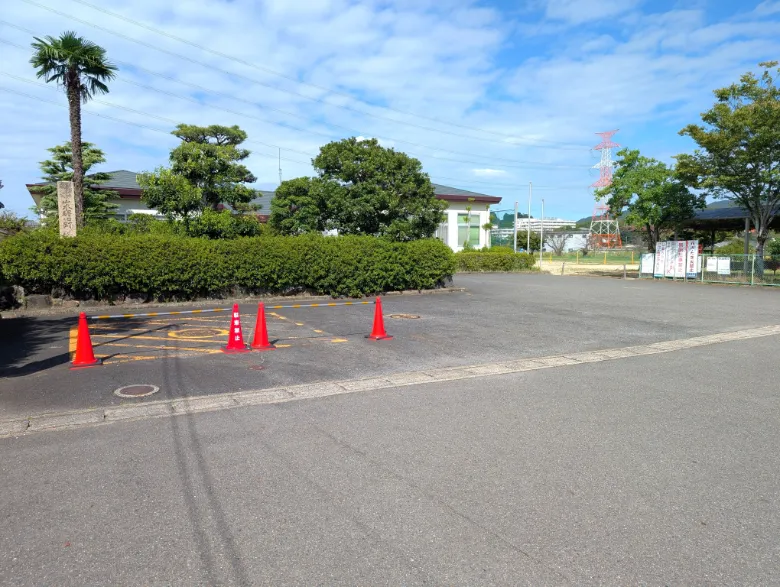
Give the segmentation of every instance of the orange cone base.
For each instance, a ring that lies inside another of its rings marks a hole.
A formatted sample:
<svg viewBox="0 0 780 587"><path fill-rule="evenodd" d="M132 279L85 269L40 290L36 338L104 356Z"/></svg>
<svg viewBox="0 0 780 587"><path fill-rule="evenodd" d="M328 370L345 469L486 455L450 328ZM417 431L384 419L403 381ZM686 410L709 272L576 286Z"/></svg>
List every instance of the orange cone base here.
<svg viewBox="0 0 780 587"><path fill-rule="evenodd" d="M247 348L248 347L236 348L232 348L232 349L225 346L226 347L222 347L222 352L228 354L237 354L241 353L250 352L251 349Z"/></svg>
<svg viewBox="0 0 780 587"><path fill-rule="evenodd" d="M95 359L95 362L86 363L75 365L77 364L73 364L68 368L71 370L75 370L94 367L101 366L102 364L102 359Z"/></svg>
<svg viewBox="0 0 780 587"><path fill-rule="evenodd" d="M255 351L267 351L276 350L276 348L273 344L269 344L265 346L261 345L251 345L251 349Z"/></svg>
<svg viewBox="0 0 780 587"><path fill-rule="evenodd" d="M374 335L367 335L366 338L372 340L389 340L393 339L393 336L387 335L382 336Z"/></svg>

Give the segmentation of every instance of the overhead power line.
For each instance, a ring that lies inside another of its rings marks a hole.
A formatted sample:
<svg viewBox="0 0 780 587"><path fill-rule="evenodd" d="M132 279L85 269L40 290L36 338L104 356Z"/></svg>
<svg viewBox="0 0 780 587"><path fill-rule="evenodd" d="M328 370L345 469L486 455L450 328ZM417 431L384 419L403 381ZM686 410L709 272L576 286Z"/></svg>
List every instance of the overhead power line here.
<svg viewBox="0 0 780 587"><path fill-rule="evenodd" d="M345 105L326 101L322 98L313 97L299 92L282 88L239 73L229 71L202 61L145 42L116 31L88 21L31 0L21 0L31 5L102 31L112 35L203 67L217 71L229 76L240 78L261 86L277 91L297 96L304 99L392 123L464 138L495 143L503 145L524 146L511 143L507 139L521 140L517 137L505 135L505 140L501 141L468 135L451 131L421 125L406 121L379 115ZM561 146L525 145L527 147L583 151L588 147L574 146L564 142ZM262 70L258 66L227 56L232 60L252 68ZM197 46L205 51L212 52L208 48ZM16 25L2 21L16 28L21 28ZM159 34L166 35L161 30ZM123 19L126 17L116 16Z"/></svg>
<svg viewBox="0 0 780 587"><path fill-rule="evenodd" d="M380 140L402 143L438 152L471 157L482 157L488 161L453 160L430 154L424 156L435 158L477 165L493 164L497 162L507 162L509 167L523 168L534 167L544 167L564 169L573 168L581 169L590 168L590 165L570 165L512 159L491 156L446 149L388 137L376 136ZM271 107L267 107L259 103L237 97L196 84L177 79L167 75L140 67L127 62L115 60L116 64L125 65L131 68L184 85L192 87L206 93L225 98L239 101L253 106L257 108L266 109L306 120L304 116ZM309 129L235 110L212 104L204 104L211 108L231 113L235 115L309 134L321 136L333 141L334 134ZM203 102L189 96L143 84L120 76L119 81L158 93L164 94L202 106ZM0 43L15 47L21 50L28 48L6 39L0 38ZM327 124L344 129L361 136L361 131L339 125Z"/></svg>
<svg viewBox="0 0 780 587"><path fill-rule="evenodd" d="M570 146L570 143L565 143L558 141L552 141L530 137L517 137L500 132L484 129L414 113L394 108L390 106L379 106L356 98L351 94L313 83L300 80L295 77L258 64L246 61L242 59L196 43L145 23L103 8L85 0L70 0L154 33L188 45L203 51L241 64L287 80L292 82L351 99L369 106L381 108L394 112L445 125L493 135L504 138L518 139L558 146ZM389 119L395 122L401 122L394 119Z"/></svg>
<svg viewBox="0 0 780 587"><path fill-rule="evenodd" d="M93 116L136 127L170 136L170 132L168 130L156 128L151 126L114 117L109 115L88 110L82 110L83 113ZM60 101L49 100L30 94L8 88L0 87L0 91L17 95L44 103L50 104L62 108L67 108L68 106ZM458 182L458 185L468 185L471 183L490 183L488 182L480 182L442 176L436 176L435 180L450 180ZM578 189L583 186L534 186L534 188L545 189L556 189L560 190L567 189ZM266 158L277 160L280 156L277 154L271 154L252 151L252 155L256 155ZM490 185L495 188L506 188L515 189L523 184L491 184ZM311 165L311 161L304 161L287 157L281 157L281 160L291 162L307 165ZM125 109L136 113L139 112L128 108ZM279 149L289 150L283 147L278 147ZM266 143L260 143L266 146L270 146ZM247 139L247 143L254 142Z"/></svg>
<svg viewBox="0 0 780 587"><path fill-rule="evenodd" d="M122 109L149 117L176 124L181 122L157 115L137 110L105 100L98 99L94 99L95 102L109 106ZM418 155L418 157L423 158L427 157L432 159L462 163L473 165L485 165L490 162L450 158L433 155ZM1 74L19 81L53 90L54 87L46 84L34 81L6 72L0 71ZM262 142L260 141L252 140L246 142L253 142L276 148L283 148L287 151L294 152L308 156L314 157L314 154ZM529 164L502 164L495 167L523 169L537 166ZM202 105L199 101L188 97L183 97L173 93L160 90L163 93ZM242 113L215 106L213 107L219 110L223 110L238 115L243 115ZM251 117L272 124L277 124L272 121L261 119L257 117L249 116ZM135 84L143 87L143 84Z"/></svg>
<svg viewBox="0 0 780 587"><path fill-rule="evenodd" d="M94 116L137 127L171 136L170 131L153 127L140 123L125 120L108 115L88 110L82 110L83 113ZM34 95L4 87L0 87L0 91L14 94L60 107L64 108L68 108L67 104L60 102L39 97ZM279 154L275 154L260 153L252 150L252 155L257 155L277 160ZM282 157L282 160L304 164L311 165L311 162ZM128 108L131 112L138 112ZM245 142L253 142L249 140ZM267 145L265 142L261 144Z"/></svg>

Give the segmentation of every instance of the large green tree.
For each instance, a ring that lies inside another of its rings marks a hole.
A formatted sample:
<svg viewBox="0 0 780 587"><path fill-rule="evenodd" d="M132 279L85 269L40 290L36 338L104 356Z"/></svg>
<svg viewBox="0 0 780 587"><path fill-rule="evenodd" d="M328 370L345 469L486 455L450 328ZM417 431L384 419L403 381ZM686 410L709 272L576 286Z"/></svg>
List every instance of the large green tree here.
<svg viewBox="0 0 780 587"><path fill-rule="evenodd" d="M271 213L269 219L269 225L282 234L293 235L314 232L322 232L326 230L327 213L323 213L327 207L326 190L327 186L320 178L314 178L302 177L282 182L276 191L275 196L271 201Z"/></svg>
<svg viewBox="0 0 780 587"><path fill-rule="evenodd" d="M40 202L35 212L44 216L46 222L57 218L58 212L58 200L56 182L61 181L74 181L74 167L70 142L47 149L51 154L51 158L40 163L42 178L48 185L38 186L32 189L41 196ZM118 207L112 203L108 200L117 196L116 192L96 188L110 179L109 174L102 172L98 172L89 175L83 189L83 212L86 219L104 219ZM82 168L85 176L94 165L105 163L105 156L102 150L96 148L92 143L82 142Z"/></svg>
<svg viewBox="0 0 780 587"><path fill-rule="evenodd" d="M146 205L164 215L171 221L179 220L183 221L188 231L191 217L197 212L203 209L203 199L201 189L188 181L186 177L175 173L170 169L161 167L150 173L142 173L137 176L137 180L143 191L142 199Z"/></svg>
<svg viewBox="0 0 780 587"><path fill-rule="evenodd" d="M771 223L780 210L780 88L776 85L777 61L758 64L763 70L760 76L750 73L743 74L739 82L714 91L716 102L712 108L702 114L702 125L690 124L680 131L681 135L690 136L700 147L692 154L685 154L677 156L679 176L689 185L712 197L729 199L748 211L756 232L758 254L762 256Z"/></svg>
<svg viewBox="0 0 780 587"><path fill-rule="evenodd" d="M236 126L231 127L216 125L203 127L199 126L181 124L171 133L181 139L182 143L171 151L170 157L172 173L185 178L191 185L199 190L203 201L203 207L217 210L220 204L225 203L237 208L255 198L256 192L247 185L257 180L242 162L249 157L250 151L239 146L247 139L247 133Z"/></svg>
<svg viewBox="0 0 780 587"><path fill-rule="evenodd" d="M622 217L628 225L642 228L645 233L648 249L654 252L656 244L662 231L680 228L685 220L690 219L698 208L703 208L705 204L704 196L692 193L675 175L675 169L658 160L642 156L639 150L625 149L619 150L612 185L597 190L596 198L600 200L606 199L607 204L614 215Z"/></svg>
<svg viewBox="0 0 780 587"><path fill-rule="evenodd" d="M84 221L83 180L85 172L82 151L81 106L97 94L104 94L109 92L106 83L114 78L117 68L107 60L105 50L101 47L69 31L57 38L50 36L41 39L36 37L32 45L34 52L30 62L36 69L37 76L44 79L47 83L53 81L64 88L69 106L73 175L77 226L83 226Z"/></svg>
<svg viewBox="0 0 780 587"><path fill-rule="evenodd" d="M400 241L431 237L442 220L446 203L436 199L431 181L419 161L393 149L382 147L376 139L362 140L351 138L324 145L313 162L318 176L308 183L297 180L295 186L283 181L272 204L271 223L285 232L297 232L303 227L307 230L333 229L342 234L363 234L381 236ZM318 209L317 221L312 220L313 207Z"/></svg>

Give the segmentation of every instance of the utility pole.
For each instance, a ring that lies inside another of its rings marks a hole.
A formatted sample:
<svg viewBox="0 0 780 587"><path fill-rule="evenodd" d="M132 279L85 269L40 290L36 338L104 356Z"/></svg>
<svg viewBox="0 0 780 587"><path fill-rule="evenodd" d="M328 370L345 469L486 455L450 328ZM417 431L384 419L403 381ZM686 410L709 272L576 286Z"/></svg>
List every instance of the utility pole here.
<svg viewBox="0 0 780 587"><path fill-rule="evenodd" d="M528 209L527 224L528 222L527 229L527 245L526 252L530 254L530 225L531 211L532 189L532 182L529 182L529 190Z"/></svg>
<svg viewBox="0 0 780 587"><path fill-rule="evenodd" d="M516 200L514 208L513 236L513 252L516 253L517 251L517 223L518 207L518 203Z"/></svg>
<svg viewBox="0 0 780 587"><path fill-rule="evenodd" d="M543 232L544 212L544 198L541 201L541 209L540 232L540 269L542 264L543 256L543 236L544 230Z"/></svg>
<svg viewBox="0 0 780 587"><path fill-rule="evenodd" d="M278 151L278 163L279 181L280 185L282 182L282 178L281 157L281 149L279 146Z"/></svg>

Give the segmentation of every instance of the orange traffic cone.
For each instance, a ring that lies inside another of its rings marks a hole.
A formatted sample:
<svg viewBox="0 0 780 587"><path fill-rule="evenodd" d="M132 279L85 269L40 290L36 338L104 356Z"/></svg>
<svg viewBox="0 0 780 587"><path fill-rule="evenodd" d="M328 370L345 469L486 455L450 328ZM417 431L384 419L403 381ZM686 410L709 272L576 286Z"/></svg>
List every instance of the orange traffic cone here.
<svg viewBox="0 0 780 587"><path fill-rule="evenodd" d="M77 340L75 355L71 364L70 369L77 369L97 366L102 364L101 360L95 358L88 328L86 314L82 311L79 316Z"/></svg>
<svg viewBox="0 0 780 587"><path fill-rule="evenodd" d="M385 330L382 311L381 298L378 296L375 301L375 308L373 328L371 334L366 337L373 340L379 340L392 339L393 337L388 335Z"/></svg>
<svg viewBox="0 0 780 587"><path fill-rule="evenodd" d="M242 329L240 321L240 314L238 304L234 304L233 306L228 344L224 347L222 347L223 352L228 353L236 353L249 352L249 350L244 343L243 338Z"/></svg>
<svg viewBox="0 0 780 587"><path fill-rule="evenodd" d="M254 333L253 340L250 346L252 349L261 351L270 350L275 350L276 347L270 343L268 336L266 322L264 307L264 305L261 301L258 305L258 311Z"/></svg>

